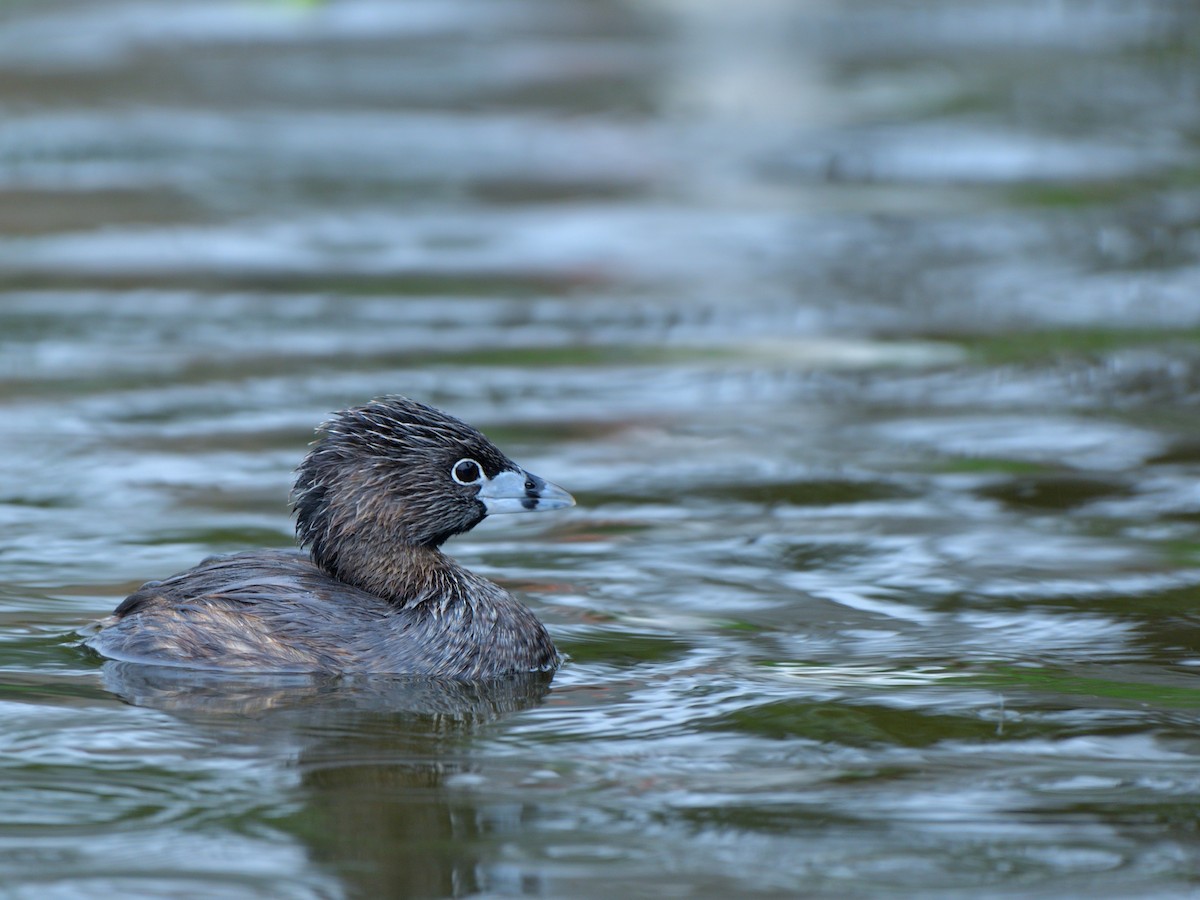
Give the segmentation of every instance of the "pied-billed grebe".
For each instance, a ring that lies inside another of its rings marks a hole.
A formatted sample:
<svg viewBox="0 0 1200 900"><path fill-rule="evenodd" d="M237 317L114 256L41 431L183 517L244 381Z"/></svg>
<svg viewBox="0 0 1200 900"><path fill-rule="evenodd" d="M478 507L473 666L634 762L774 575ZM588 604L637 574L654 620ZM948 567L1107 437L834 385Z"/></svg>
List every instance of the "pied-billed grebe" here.
<svg viewBox="0 0 1200 900"><path fill-rule="evenodd" d="M292 499L299 542L311 556L289 551L254 551L213 558L167 580L143 585L100 622L87 644L106 657L127 661L236 671L385 673L461 678L480 678L554 668L560 659L542 623L508 592L457 564L438 549L450 536L470 530L491 513L539 511L572 506L575 501L565 490L521 469L477 430L437 409L393 395L333 415L299 468Z"/></svg>

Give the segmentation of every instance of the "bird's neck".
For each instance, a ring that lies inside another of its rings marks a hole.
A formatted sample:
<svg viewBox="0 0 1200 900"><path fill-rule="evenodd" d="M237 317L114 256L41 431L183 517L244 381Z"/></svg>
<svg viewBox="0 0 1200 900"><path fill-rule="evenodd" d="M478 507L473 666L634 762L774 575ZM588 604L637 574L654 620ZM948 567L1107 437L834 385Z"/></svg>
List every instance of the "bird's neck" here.
<svg viewBox="0 0 1200 900"><path fill-rule="evenodd" d="M334 564L324 566L337 578L401 607L413 607L430 603L442 608L461 602L469 602L470 596L467 585L471 577L469 572L438 548L403 545L392 545L382 549L373 544L369 551L355 552L353 546L345 548Z"/></svg>

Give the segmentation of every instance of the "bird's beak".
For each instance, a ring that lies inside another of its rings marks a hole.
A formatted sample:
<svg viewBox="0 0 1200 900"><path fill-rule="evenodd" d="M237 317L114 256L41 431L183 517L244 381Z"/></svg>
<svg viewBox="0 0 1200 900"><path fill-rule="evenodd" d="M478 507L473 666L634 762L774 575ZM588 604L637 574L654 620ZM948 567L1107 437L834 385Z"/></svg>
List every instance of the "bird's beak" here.
<svg viewBox="0 0 1200 900"><path fill-rule="evenodd" d="M575 499L562 488L524 470L506 470L482 482L477 497L484 505L488 514L528 512L558 509L575 505Z"/></svg>

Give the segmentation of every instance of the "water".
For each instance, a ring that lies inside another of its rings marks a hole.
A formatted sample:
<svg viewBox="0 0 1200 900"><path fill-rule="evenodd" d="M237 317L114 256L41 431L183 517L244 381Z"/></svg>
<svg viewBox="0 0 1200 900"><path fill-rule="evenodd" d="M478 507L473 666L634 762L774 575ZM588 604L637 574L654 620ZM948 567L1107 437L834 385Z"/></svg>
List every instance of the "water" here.
<svg viewBox="0 0 1200 900"><path fill-rule="evenodd" d="M1195 140L1200 18L1189 4L950 2L623 4L577 1L62 3L0 8L0 733L0 884L8 897L681 896L1184 897L1200 892L1200 416L1200 159ZM228 679L103 663L75 647L74 629L106 613L135 586L222 551L292 543L286 500L291 471L326 413L389 391L426 399L483 428L514 458L577 494L574 511L485 524L449 546L459 560L520 593L570 658L555 677L479 687L400 680Z"/></svg>

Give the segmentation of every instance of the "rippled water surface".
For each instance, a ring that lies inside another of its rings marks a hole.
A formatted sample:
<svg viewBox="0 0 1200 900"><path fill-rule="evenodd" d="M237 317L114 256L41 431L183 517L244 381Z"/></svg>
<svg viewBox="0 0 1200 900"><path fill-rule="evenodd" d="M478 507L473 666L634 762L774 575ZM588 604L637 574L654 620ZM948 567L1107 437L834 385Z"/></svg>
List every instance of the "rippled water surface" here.
<svg viewBox="0 0 1200 900"><path fill-rule="evenodd" d="M580 0L29 2L0 6L0 688L0 882L5 896L291 897L529 895L553 897L915 896L1184 897L1200 892L1200 150L1197 146L1200 16L1185 3L758 0L737 4ZM517 592L548 625L569 660L555 676L482 685L379 679L225 678L104 663L78 648L74 632L139 585L221 551L291 544L290 473L327 412L390 391L426 399L481 427L517 460L577 494L576 510L485 524L448 547L459 560Z"/></svg>

